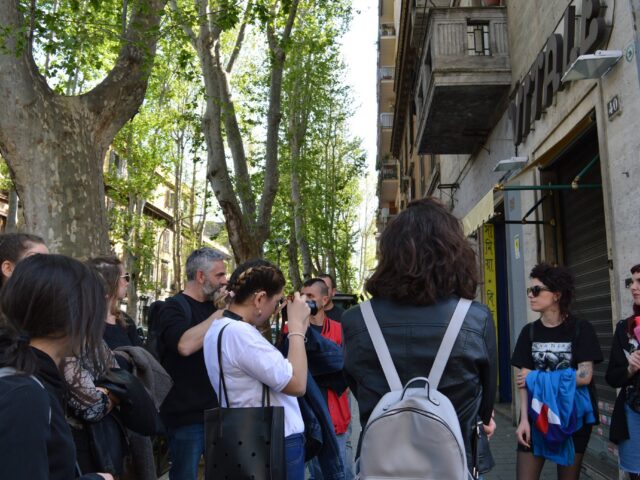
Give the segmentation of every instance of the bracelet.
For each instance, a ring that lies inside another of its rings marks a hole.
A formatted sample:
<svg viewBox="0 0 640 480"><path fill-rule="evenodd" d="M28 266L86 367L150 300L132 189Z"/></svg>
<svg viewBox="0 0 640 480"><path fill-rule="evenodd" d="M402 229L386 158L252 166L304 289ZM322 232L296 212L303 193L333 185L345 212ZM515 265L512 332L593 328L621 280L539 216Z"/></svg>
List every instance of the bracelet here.
<svg viewBox="0 0 640 480"><path fill-rule="evenodd" d="M289 337L294 336L299 336L303 338L305 343L307 342L307 339L305 334L301 333L293 332L295 333L289 333L288 335Z"/></svg>

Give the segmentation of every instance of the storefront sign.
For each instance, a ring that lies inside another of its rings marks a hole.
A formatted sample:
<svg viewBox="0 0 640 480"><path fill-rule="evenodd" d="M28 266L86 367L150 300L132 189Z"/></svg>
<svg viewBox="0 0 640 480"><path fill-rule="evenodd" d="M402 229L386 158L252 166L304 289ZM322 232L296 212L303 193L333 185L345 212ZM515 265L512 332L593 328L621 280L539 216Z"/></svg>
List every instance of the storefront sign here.
<svg viewBox="0 0 640 480"><path fill-rule="evenodd" d="M608 27L605 21L606 6L601 6L600 0L582 0L579 33L575 33L576 13L576 6L569 6L565 12L562 20L563 34L553 33L548 39L545 47L538 55L529 72L519 86L515 100L510 105L510 115L514 134L513 139L515 145L519 145L528 135L533 124L540 119L542 114L552 103L554 97L558 91L564 89L561 80L563 74L580 55L593 53L604 44L608 31Z"/></svg>
<svg viewBox="0 0 640 480"><path fill-rule="evenodd" d="M493 224L483 224L483 248L484 270L484 299L485 303L491 312L494 320L495 331L497 332L497 296L496 273L495 235Z"/></svg>

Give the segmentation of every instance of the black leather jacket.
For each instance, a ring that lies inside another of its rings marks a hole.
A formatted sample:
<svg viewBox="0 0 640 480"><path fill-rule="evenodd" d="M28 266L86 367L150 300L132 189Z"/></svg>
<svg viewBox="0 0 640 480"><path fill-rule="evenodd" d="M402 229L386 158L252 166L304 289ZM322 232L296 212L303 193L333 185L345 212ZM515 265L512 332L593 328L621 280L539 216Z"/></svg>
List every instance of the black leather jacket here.
<svg viewBox="0 0 640 480"><path fill-rule="evenodd" d="M465 319L438 389L450 399L459 417L469 462L471 462L471 440L478 417L486 424L490 422L496 392L497 376L497 357L495 332L491 313L485 305L473 302ZM419 376L427 376L459 298L451 298L430 306L402 305L387 299L375 298L370 301L402 383ZM345 369L350 387L358 402L361 423L364 428L373 409L382 396L390 390L383 373L359 307L355 306L343 315L342 322L345 346Z"/></svg>

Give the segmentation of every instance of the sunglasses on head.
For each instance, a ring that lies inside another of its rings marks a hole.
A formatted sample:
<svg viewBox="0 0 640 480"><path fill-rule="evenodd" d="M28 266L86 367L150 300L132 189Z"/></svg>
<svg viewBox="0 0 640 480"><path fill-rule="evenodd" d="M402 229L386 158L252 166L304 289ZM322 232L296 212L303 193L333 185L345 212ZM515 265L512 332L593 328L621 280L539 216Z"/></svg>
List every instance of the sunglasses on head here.
<svg viewBox="0 0 640 480"><path fill-rule="evenodd" d="M120 278L122 278L126 280L128 282L130 282L131 277L129 273L125 273L125 274L120 276Z"/></svg>
<svg viewBox="0 0 640 480"><path fill-rule="evenodd" d="M542 291L546 291L550 292L552 291L548 288L544 286L536 285L537 286L529 287L526 289L527 295L530 294L534 297L537 297Z"/></svg>

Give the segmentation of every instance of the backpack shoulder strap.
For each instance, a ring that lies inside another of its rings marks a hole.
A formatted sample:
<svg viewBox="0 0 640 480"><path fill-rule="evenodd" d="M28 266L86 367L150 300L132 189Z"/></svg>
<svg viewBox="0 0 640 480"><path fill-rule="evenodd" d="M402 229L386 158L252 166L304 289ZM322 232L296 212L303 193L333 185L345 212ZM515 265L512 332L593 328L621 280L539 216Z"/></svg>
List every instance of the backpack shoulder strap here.
<svg viewBox="0 0 640 480"><path fill-rule="evenodd" d="M19 372L13 367L6 366L0 368L0 378L15 375L19 375ZM28 376L45 391L46 389L42 382L34 375ZM51 417L52 413L51 411L51 407L49 407L48 418L48 423L51 424Z"/></svg>
<svg viewBox="0 0 640 480"><path fill-rule="evenodd" d="M437 389L454 345L466 315L471 305L472 301L468 299L461 298L458 302L437 353L428 378L430 387Z"/></svg>
<svg viewBox="0 0 640 480"><path fill-rule="evenodd" d="M17 370L13 367L6 366L0 368L0 378L8 376L16 375L17 374Z"/></svg>
<svg viewBox="0 0 640 480"><path fill-rule="evenodd" d="M360 309L363 315L366 327L371 338L378 358L391 391L402 390L403 387L396 369L395 368L387 345L384 338L377 320L372 309L370 301L367 301L360 304Z"/></svg>
<svg viewBox="0 0 640 480"><path fill-rule="evenodd" d="M186 316L189 321L191 320L191 314L192 316L191 308L188 302L185 297L183 293L178 293L173 297L182 308L185 313Z"/></svg>

